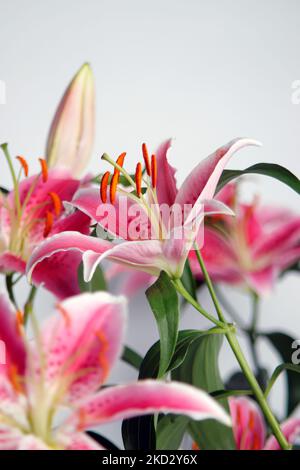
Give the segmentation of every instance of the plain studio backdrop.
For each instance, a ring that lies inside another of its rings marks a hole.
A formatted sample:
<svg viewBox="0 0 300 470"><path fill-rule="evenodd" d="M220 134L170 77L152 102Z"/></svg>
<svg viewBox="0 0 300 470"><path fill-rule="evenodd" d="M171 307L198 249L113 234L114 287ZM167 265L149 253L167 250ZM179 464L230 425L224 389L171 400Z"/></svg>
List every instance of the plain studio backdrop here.
<svg viewBox="0 0 300 470"><path fill-rule="evenodd" d="M35 0L0 0L0 79L6 84L6 104L0 104L0 142L9 142L12 154L25 155L32 168L38 169L37 158L43 155L48 128L57 104L70 79L84 61L90 62L94 71L97 96L97 134L90 169L99 174L104 168L99 156L105 151L116 156L124 150L128 151L127 166L132 170L141 154L141 142L146 141L152 150L165 138L175 137L171 163L178 168L177 178L180 183L197 162L221 145L239 135L259 139L264 147L243 150L232 159L229 168L244 168L257 162L275 162L285 166L299 176L300 166L300 106L293 98L294 88L300 78L300 2L296 0L125 0L50 0L42 2ZM262 301L260 329L273 330L281 329L300 339L299 316L299 278L292 273L278 283L272 296ZM157 331L145 298L143 294L130 301L127 343L143 354L157 338ZM296 193L275 180L252 176L245 187L247 200L258 192L264 201L300 210ZM249 319L249 302L243 292L227 288L227 294L245 320ZM202 328L206 324L195 311L189 309L183 316L181 328ZM226 378L237 366L231 352L224 346L220 359L222 373ZM260 360L271 371L280 361L279 357L260 342ZM130 367L120 364L111 377L111 383L135 379L136 374ZM39 316L47 315L55 301L47 292L40 292L37 303ZM284 382L283 377L275 387L270 401L281 417ZM101 429L116 442L120 442L120 422ZM10 176L2 158L0 185L11 185ZM211 307L206 291L201 294L203 305ZM20 298L24 298L26 286L24 281Z"/></svg>

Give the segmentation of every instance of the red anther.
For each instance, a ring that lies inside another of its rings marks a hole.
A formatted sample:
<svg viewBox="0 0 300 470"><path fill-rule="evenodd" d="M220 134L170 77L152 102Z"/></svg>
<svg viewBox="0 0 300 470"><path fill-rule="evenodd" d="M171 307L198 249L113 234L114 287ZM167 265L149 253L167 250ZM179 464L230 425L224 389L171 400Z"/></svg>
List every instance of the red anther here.
<svg viewBox="0 0 300 470"><path fill-rule="evenodd" d="M116 195L117 187L119 180L119 173L118 171L114 173L110 184L110 200L112 204L114 204Z"/></svg>
<svg viewBox="0 0 300 470"><path fill-rule="evenodd" d="M157 180L157 165L156 156L154 155L152 155L151 160L151 173L152 187L155 188L156 188Z"/></svg>
<svg viewBox="0 0 300 470"><path fill-rule="evenodd" d="M47 163L45 159L39 158L39 161L41 166L42 178L44 183L47 182L48 178L48 168Z"/></svg>
<svg viewBox="0 0 300 470"><path fill-rule="evenodd" d="M142 151L145 164L146 171L149 176L151 175L151 171L149 155L147 147L145 143L143 143L142 146Z"/></svg>
<svg viewBox="0 0 300 470"><path fill-rule="evenodd" d="M21 156L17 156L16 158L20 163L23 169L25 175L27 178L29 171L29 167L27 162L25 158Z"/></svg>
<svg viewBox="0 0 300 470"><path fill-rule="evenodd" d="M142 193L141 189L142 185L142 166L140 162L139 162L136 167L135 177L136 187L137 196L140 197Z"/></svg>
<svg viewBox="0 0 300 470"><path fill-rule="evenodd" d="M53 192L50 192L48 193L51 198L53 205L56 216L59 216L62 210L62 203L60 198L57 193Z"/></svg>
<svg viewBox="0 0 300 470"><path fill-rule="evenodd" d="M45 239L49 234L51 231L53 224L53 216L52 212L48 211L46 213L45 221L45 225L43 235Z"/></svg>
<svg viewBox="0 0 300 470"><path fill-rule="evenodd" d="M102 202L105 203L107 202L107 188L110 175L110 172L108 171L106 172L105 172L101 180L100 191L100 197Z"/></svg>

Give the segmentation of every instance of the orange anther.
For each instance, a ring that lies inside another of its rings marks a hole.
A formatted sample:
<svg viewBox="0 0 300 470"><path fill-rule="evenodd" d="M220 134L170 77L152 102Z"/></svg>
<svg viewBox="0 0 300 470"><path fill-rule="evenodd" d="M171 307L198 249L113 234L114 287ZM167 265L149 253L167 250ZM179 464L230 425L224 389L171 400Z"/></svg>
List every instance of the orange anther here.
<svg viewBox="0 0 300 470"><path fill-rule="evenodd" d="M108 341L104 333L101 330L96 332L96 335L100 342L101 343L100 347L99 358L99 362L100 366L103 371L102 380L103 381L105 380L109 372L109 364L106 356L107 350L108 352L109 345Z"/></svg>
<svg viewBox="0 0 300 470"><path fill-rule="evenodd" d="M152 187L155 188L156 188L157 180L157 165L156 156L154 155L152 155L151 160L151 171Z"/></svg>
<svg viewBox="0 0 300 470"><path fill-rule="evenodd" d="M45 225L43 235L45 239L49 234L51 231L53 224L53 216L52 212L48 211L46 213L45 221Z"/></svg>
<svg viewBox="0 0 300 470"><path fill-rule="evenodd" d="M119 180L119 173L118 171L114 173L110 184L110 200L113 205L115 201L116 191L117 191L117 187Z"/></svg>
<svg viewBox="0 0 300 470"><path fill-rule="evenodd" d="M48 168L47 163L45 159L39 158L39 161L41 166L42 178L44 183L47 182L48 178Z"/></svg>
<svg viewBox="0 0 300 470"><path fill-rule="evenodd" d="M142 151L145 164L146 171L149 176L151 175L151 171L149 155L147 147L145 143L143 143L142 146Z"/></svg>
<svg viewBox="0 0 300 470"><path fill-rule="evenodd" d="M103 203L106 203L107 201L107 188L110 175L110 173L108 170L103 176L101 181L100 190L100 196Z"/></svg>
<svg viewBox="0 0 300 470"><path fill-rule="evenodd" d="M10 382L14 389L17 393L21 393L23 390L22 384L20 382L20 378L18 374L18 369L16 365L15 364L11 364L8 369L8 375Z"/></svg>
<svg viewBox="0 0 300 470"><path fill-rule="evenodd" d="M23 332L24 316L23 312L19 310L16 313L16 325L18 334L21 336Z"/></svg>
<svg viewBox="0 0 300 470"><path fill-rule="evenodd" d="M142 181L142 167L140 162L139 162L136 167L135 177L136 187L137 196L140 197L142 193L141 189Z"/></svg>
<svg viewBox="0 0 300 470"><path fill-rule="evenodd" d="M59 216L62 210L62 203L60 198L57 193L53 192L50 192L48 193L52 201L54 209L56 215Z"/></svg>
<svg viewBox="0 0 300 470"><path fill-rule="evenodd" d="M126 154L126 152L124 152L120 154L116 161L117 164L121 167L123 167L124 161ZM120 171L117 169L115 169L115 171Z"/></svg>
<svg viewBox="0 0 300 470"><path fill-rule="evenodd" d="M28 176L29 168L28 164L24 157L20 156L17 156L16 158L20 163L23 169L24 173L26 177Z"/></svg>

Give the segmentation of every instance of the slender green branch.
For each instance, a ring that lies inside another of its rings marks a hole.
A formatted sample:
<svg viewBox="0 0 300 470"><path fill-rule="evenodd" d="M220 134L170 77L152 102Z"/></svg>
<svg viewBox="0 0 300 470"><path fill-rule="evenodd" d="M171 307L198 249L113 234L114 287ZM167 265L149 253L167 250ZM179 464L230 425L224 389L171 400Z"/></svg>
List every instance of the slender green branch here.
<svg viewBox="0 0 300 470"><path fill-rule="evenodd" d="M15 202L17 210L18 216L20 216L21 208L19 196L18 186L18 182L17 178L12 162L8 149L8 145L7 143L3 143L0 147L1 147L7 161L11 174L13 181L14 190L15 198Z"/></svg>
<svg viewBox="0 0 300 470"><path fill-rule="evenodd" d="M206 269L202 256L198 247L197 243L195 241L195 249L197 258L200 266L207 286L213 302L220 321L225 322L225 318L224 317L218 300L211 280L209 275Z"/></svg>
<svg viewBox="0 0 300 470"><path fill-rule="evenodd" d="M225 327L226 326L223 321L220 321L213 316L204 309L189 293L185 288L182 283L179 279L177 279L172 281L176 289L188 302L189 303L205 317L213 323L221 328Z"/></svg>
<svg viewBox="0 0 300 470"><path fill-rule="evenodd" d="M250 327L247 332L248 337L249 339L250 347L253 359L253 361L257 374L261 368L259 362L256 350L257 330L258 321L259 315L259 299L258 295L254 292L252 294L252 319Z"/></svg>
<svg viewBox="0 0 300 470"><path fill-rule="evenodd" d="M300 373L300 366L288 363L283 363L278 366L274 371L270 379L267 387L264 394L266 398L268 396L271 390L277 379L283 371L289 370L294 372L296 373Z"/></svg>
<svg viewBox="0 0 300 470"><path fill-rule="evenodd" d="M290 451L291 447L284 436L274 415L270 408L268 403L246 359L237 339L235 331L228 330L225 335L230 346L258 402L271 429L282 449ZM198 247L196 247L196 252L200 267L201 267L204 278L206 282L220 320L225 323L225 320L208 273L204 264L204 262ZM193 298L193 305L195 302ZM254 322L254 328L256 325Z"/></svg>
<svg viewBox="0 0 300 470"><path fill-rule="evenodd" d="M33 309L33 305L35 297L37 292L37 288L34 286L32 286L28 297L25 304L24 309L24 324L26 324L30 315L32 314Z"/></svg>
<svg viewBox="0 0 300 470"><path fill-rule="evenodd" d="M143 358L135 351L131 348L127 346L125 346L123 351L122 360L125 362L138 370L139 370L140 367L143 360Z"/></svg>
<svg viewBox="0 0 300 470"><path fill-rule="evenodd" d="M13 279L13 274L7 274L5 277L5 279L6 287L9 298L14 305L17 310L18 310L18 305L15 297L13 288L14 284Z"/></svg>
<svg viewBox="0 0 300 470"><path fill-rule="evenodd" d="M228 398L232 396L238 396L253 395L253 391L251 390L220 390L213 392L212 392L209 394L213 397L218 400L225 399L223 398Z"/></svg>

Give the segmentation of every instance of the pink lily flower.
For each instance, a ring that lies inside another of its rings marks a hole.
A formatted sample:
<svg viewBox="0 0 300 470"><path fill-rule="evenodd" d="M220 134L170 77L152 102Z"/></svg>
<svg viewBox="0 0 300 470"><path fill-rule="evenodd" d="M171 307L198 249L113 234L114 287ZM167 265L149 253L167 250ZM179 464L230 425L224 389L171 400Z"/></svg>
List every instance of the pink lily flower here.
<svg viewBox="0 0 300 470"><path fill-rule="evenodd" d="M74 177L80 177L88 163L90 158L94 139L95 117L95 97L93 75L89 64L84 64L77 73L66 90L55 114L49 133L46 152L46 158L49 168L66 167Z"/></svg>
<svg viewBox="0 0 300 470"><path fill-rule="evenodd" d="M62 200L71 200L80 185L80 181L71 177L67 170L52 169L48 171L46 162L40 158L42 169L41 173L28 177L28 165L24 157L18 157L26 176L21 182L14 174L14 189L6 195L1 192L0 207L0 270L5 273L16 272L24 274L26 270L26 264L33 250L39 243L50 235L75 230L85 234L89 234L90 218L78 211L68 215L62 204ZM34 284L44 284L46 288L60 298L79 293L77 277L77 269L81 260L81 256L74 256L71 263L65 263L65 255L61 253L36 269L33 279Z"/></svg>
<svg viewBox="0 0 300 470"><path fill-rule="evenodd" d="M122 297L115 297L103 292L91 294L84 294L70 298L57 305L55 314L41 328L34 326L34 343L28 342L19 315L16 317L12 306L6 296L0 294L0 339L5 342L7 353L7 361L0 369L0 449L32 449L101 450L101 446L84 432L92 427L113 421L140 415L159 412L168 412L187 415L193 419L200 420L210 418L215 419L227 425L231 425L230 418L221 406L206 393L191 386L175 382L169 383L161 381L149 380L123 385L107 387L99 391L99 387L105 382L111 369L118 359L122 350L126 316L126 300Z"/></svg>
<svg viewBox="0 0 300 470"><path fill-rule="evenodd" d="M247 286L259 295L266 295L271 291L279 275L290 266L300 260L300 217L285 209L261 205L256 199L251 205L238 202L237 184L229 184L219 193L218 198L231 207L236 214L235 218L212 217L206 224L204 237L205 241L202 252L207 268L214 280L235 284L242 284ZM190 257L192 269L195 274L201 275L195 254L191 253Z"/></svg>
<svg viewBox="0 0 300 470"><path fill-rule="evenodd" d="M106 258L157 277L162 269L172 278L181 277L186 259L198 235L204 215L220 213L232 215L232 211L219 201L213 200L215 190L224 167L235 152L247 145L259 145L256 141L248 139L237 139L222 147L200 163L188 176L179 191L177 191L174 170L168 163L167 156L171 141L164 143L157 152L157 158L153 155L150 162L145 145L143 149L147 173L144 178L146 186L146 194L142 192L142 178L141 164L138 163L134 182L123 167L125 154L120 155L116 164L106 154L102 157L116 168L108 188L109 175L107 171L102 179L100 193L103 204L99 204L99 194L96 188L80 190L72 200L71 205L85 213L114 236L128 240L119 244L113 244L107 240L92 238L75 232L67 235L62 233L48 239L37 247L30 258L27 268L29 278L39 264L60 251L82 253L84 266L84 277L86 281L90 280L98 264ZM167 224L157 207L161 208L161 204L165 204L168 210L176 208L180 221L169 218ZM118 186L120 172L128 180L132 188L128 190ZM134 218L131 213L135 213L138 206L139 219ZM123 206L124 198L127 205L124 210ZM158 203L153 208L153 201ZM108 204L108 194L111 200Z"/></svg>
<svg viewBox="0 0 300 470"><path fill-rule="evenodd" d="M256 402L246 397L231 397L229 400L231 414L233 422L233 428L236 445L238 450L280 450L280 446L274 436L271 436L266 440L266 428L263 416ZM287 440L291 444L295 443L296 438L300 435L300 419L291 417L281 424L281 429Z"/></svg>

